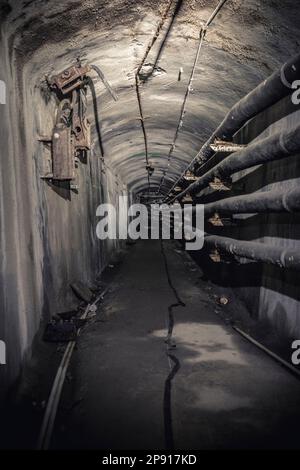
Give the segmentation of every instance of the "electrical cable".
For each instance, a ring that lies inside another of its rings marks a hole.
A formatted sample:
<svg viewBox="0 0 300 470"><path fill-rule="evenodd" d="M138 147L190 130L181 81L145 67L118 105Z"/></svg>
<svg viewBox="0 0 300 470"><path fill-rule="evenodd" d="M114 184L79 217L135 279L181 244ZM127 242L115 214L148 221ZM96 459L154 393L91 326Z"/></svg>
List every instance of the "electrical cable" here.
<svg viewBox="0 0 300 470"><path fill-rule="evenodd" d="M98 75L101 80L111 95L116 102L118 99L118 97L106 79L103 73L99 67L95 65L91 65L90 68L94 70Z"/></svg>
<svg viewBox="0 0 300 470"><path fill-rule="evenodd" d="M170 148L167 159L167 168L164 169L157 193L159 193L164 182L168 167L169 167L171 158L176 146L176 144L180 129L183 125L183 121L186 111L186 107L190 92L192 88L191 87L194 76L195 71L198 61L201 49L205 36L206 32L206 28L201 28L199 36L199 40L195 58L194 62L190 76L189 81L181 108L181 111L174 137L173 141Z"/></svg>
<svg viewBox="0 0 300 470"><path fill-rule="evenodd" d="M141 126L143 135L145 151L145 155L146 163L147 167L149 166L149 160L148 143L144 117L143 112L141 95L140 90L140 80L139 75L143 66L144 66L145 61L149 54L158 37L166 19L171 7L173 3L173 0L171 0L168 4L166 9L157 26L155 33L147 47L141 62L136 71L135 76L135 86L138 105L140 117ZM150 175L148 169L147 169L148 177L148 194L150 194Z"/></svg>
<svg viewBox="0 0 300 470"><path fill-rule="evenodd" d="M171 165L169 165L172 154L173 153L180 129L183 124L183 120L185 113L186 103L188 99L192 82L202 46L207 30L222 8L228 0L221 0L208 19L205 24L200 30L198 46L194 63L192 71L190 77L188 85L184 98L180 116L175 134L175 136L168 155L168 163L167 168ZM168 193L165 199L166 200L168 195L175 187L177 183L185 174L192 166L195 161L197 160L198 154L197 154L187 167L182 174L176 181ZM159 191L165 179L167 173L167 169L164 169L159 188Z"/></svg>

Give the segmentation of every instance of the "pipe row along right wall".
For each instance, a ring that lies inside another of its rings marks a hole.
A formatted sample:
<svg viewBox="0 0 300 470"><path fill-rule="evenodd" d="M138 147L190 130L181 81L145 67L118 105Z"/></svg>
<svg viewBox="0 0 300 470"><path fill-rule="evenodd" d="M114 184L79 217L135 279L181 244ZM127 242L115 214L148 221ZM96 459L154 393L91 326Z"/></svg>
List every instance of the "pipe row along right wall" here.
<svg viewBox="0 0 300 470"><path fill-rule="evenodd" d="M223 285L231 286L239 297L245 302L253 317L260 321L266 321L272 325L278 333L284 337L300 337L300 309L299 272L293 269L283 268L270 264L255 262L246 259L240 258L228 264L208 262L211 275ZM265 243L286 250L300 251L300 213L283 213L239 214L233 215L233 224L227 226L210 228L208 233L234 239ZM239 195L269 191L281 192L299 188L300 178L300 154L280 160L274 161L238 172L232 176L232 189L223 193L206 191L201 196L201 203L207 203L225 198ZM235 135L233 142L241 144L246 144L259 141L276 133L294 128L300 121L300 105L293 104L290 95L282 99L253 118ZM199 253L197 257L208 259L207 254Z"/></svg>

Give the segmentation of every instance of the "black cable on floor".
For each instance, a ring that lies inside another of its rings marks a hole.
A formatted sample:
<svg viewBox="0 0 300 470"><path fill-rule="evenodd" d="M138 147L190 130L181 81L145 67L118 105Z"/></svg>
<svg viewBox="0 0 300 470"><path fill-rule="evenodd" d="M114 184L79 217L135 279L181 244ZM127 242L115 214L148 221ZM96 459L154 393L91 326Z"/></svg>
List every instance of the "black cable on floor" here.
<svg viewBox="0 0 300 470"><path fill-rule="evenodd" d="M170 352L176 348L175 344L172 340L174 325L174 321L173 308L180 307L185 307L185 303L181 300L179 295L171 280L167 259L164 249L163 241L161 239L161 251L163 258L167 277L168 283L176 298L177 302L168 306L168 332L165 341L167 345L167 351L166 353L169 359L173 364L169 374L165 382L164 397L164 401L163 405L164 409L164 424L166 448L170 450L174 450L174 440L172 418L172 402L171 404L172 381L180 368L180 362L176 356Z"/></svg>

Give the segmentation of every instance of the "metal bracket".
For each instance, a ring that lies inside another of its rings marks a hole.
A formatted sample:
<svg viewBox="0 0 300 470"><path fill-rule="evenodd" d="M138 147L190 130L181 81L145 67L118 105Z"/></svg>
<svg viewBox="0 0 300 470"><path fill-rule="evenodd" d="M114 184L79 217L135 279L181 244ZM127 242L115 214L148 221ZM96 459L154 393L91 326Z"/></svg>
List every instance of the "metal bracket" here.
<svg viewBox="0 0 300 470"><path fill-rule="evenodd" d="M72 131L74 135L74 145L76 150L81 150L86 151L90 150L91 146L90 124L88 119L85 117L81 120L78 114L73 115L73 120Z"/></svg>
<svg viewBox="0 0 300 470"><path fill-rule="evenodd" d="M224 253L221 254L219 250L217 249L213 249L215 250L210 251L209 256L212 261L216 263L220 263L229 264L233 263L234 257Z"/></svg>
<svg viewBox="0 0 300 470"><path fill-rule="evenodd" d="M192 197L188 192L183 198L181 202L184 203L191 203L193 202L193 198Z"/></svg>
<svg viewBox="0 0 300 470"><path fill-rule="evenodd" d="M220 263L221 261L221 257L220 252L216 249L214 250L212 250L209 254L210 259L214 262Z"/></svg>
<svg viewBox="0 0 300 470"><path fill-rule="evenodd" d="M91 71L91 67L88 65L83 67L78 61L77 65L74 65L66 69L58 75L55 75L48 80L49 84L52 89L56 89L60 91L64 95L68 94L74 90L80 88L85 85L84 78L87 73Z"/></svg>
<svg viewBox="0 0 300 470"><path fill-rule="evenodd" d="M188 181L192 181L193 182L197 180L197 178L192 172L188 171L187 171L184 176L183 175L184 180Z"/></svg>
<svg viewBox="0 0 300 470"><path fill-rule="evenodd" d="M231 217L220 217L218 213L215 213L214 216L209 218L208 221L211 225L218 227L230 226L234 226L237 225L233 222Z"/></svg>
<svg viewBox="0 0 300 470"><path fill-rule="evenodd" d="M219 191L230 191L232 188L232 182L231 178L229 178L221 180L220 178L216 177L215 177L212 182L209 183L209 186L213 189Z"/></svg>
<svg viewBox="0 0 300 470"><path fill-rule="evenodd" d="M242 150L247 147L247 145L239 144L234 143L220 140L215 140L215 142L214 143L210 145L210 147L214 152L219 153L231 153L236 152Z"/></svg>

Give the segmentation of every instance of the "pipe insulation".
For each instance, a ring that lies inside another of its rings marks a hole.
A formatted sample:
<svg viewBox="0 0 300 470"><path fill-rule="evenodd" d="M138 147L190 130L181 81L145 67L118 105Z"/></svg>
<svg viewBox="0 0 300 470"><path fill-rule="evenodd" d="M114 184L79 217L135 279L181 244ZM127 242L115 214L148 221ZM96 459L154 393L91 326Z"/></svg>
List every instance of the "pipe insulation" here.
<svg viewBox="0 0 300 470"><path fill-rule="evenodd" d="M252 143L243 149L230 155L198 179L170 201L180 200L186 193L193 194L200 191L204 188L216 177L221 178L252 167L260 164L264 164L273 161L282 159L300 152L300 124L298 124L291 129L275 133L256 142Z"/></svg>
<svg viewBox="0 0 300 470"><path fill-rule="evenodd" d="M231 238L213 235L209 235L205 237L205 245L231 254L242 258L246 258L255 261L265 262L266 263L276 265L282 268L291 268L300 270L300 252L289 249L283 249L282 247L272 246L265 243L232 239Z"/></svg>
<svg viewBox="0 0 300 470"><path fill-rule="evenodd" d="M210 146L216 140L223 140L227 141L231 140L235 133L248 121L292 92L292 84L295 80L300 78L300 52L285 63L269 77L234 105L225 117L223 121L201 148L196 156L177 180L174 184L170 191L179 183L188 169L194 169L192 170L196 175L201 165L214 155L214 151Z"/></svg>
<svg viewBox="0 0 300 470"><path fill-rule="evenodd" d="M288 212L292 213L296 212L300 212L300 188L295 189L258 192L250 194L232 197L214 202L206 204L204 208L205 212L205 216L215 213L239 214L262 213L274 212L272 213Z"/></svg>
<svg viewBox="0 0 300 470"><path fill-rule="evenodd" d="M293 91L292 84L295 80L300 78L300 52L284 64L281 68L276 71L267 79L233 106L220 125L202 148L202 151L197 160L204 162L216 152L209 147L216 139L223 140L231 139L235 133L249 120Z"/></svg>

